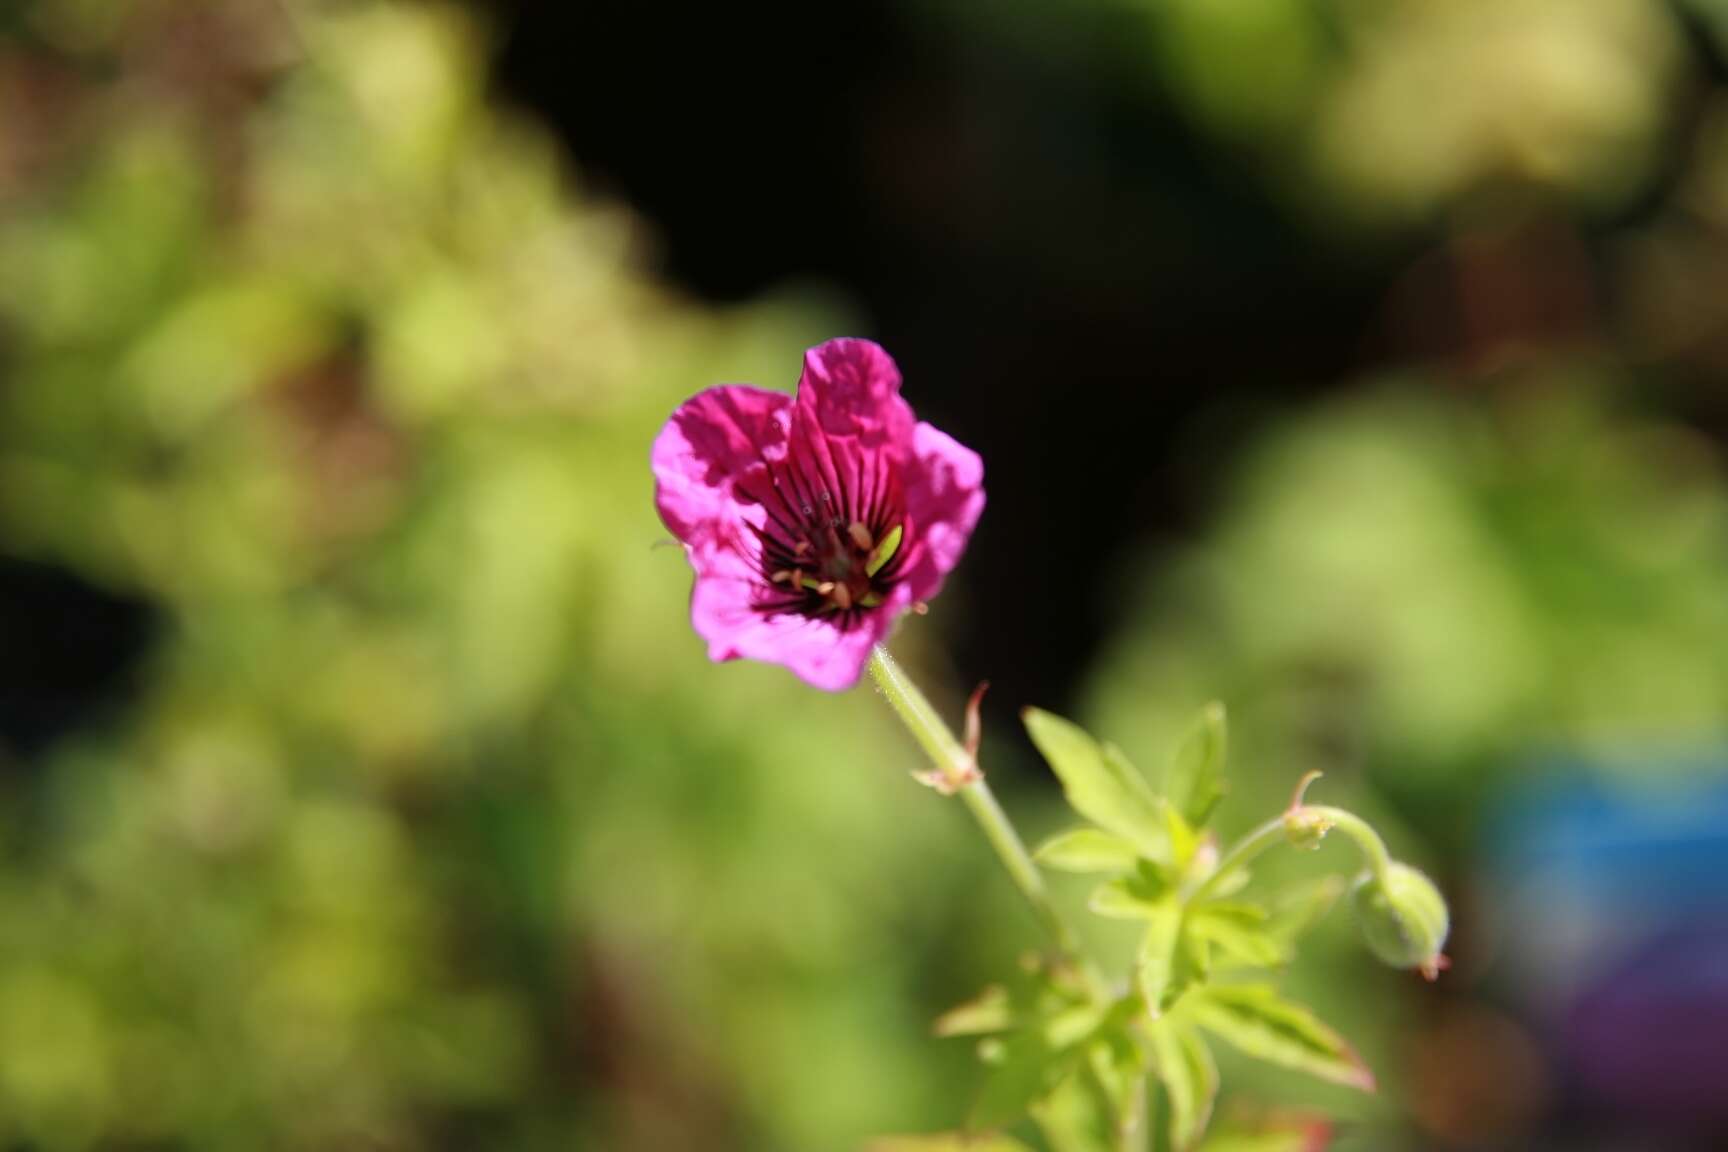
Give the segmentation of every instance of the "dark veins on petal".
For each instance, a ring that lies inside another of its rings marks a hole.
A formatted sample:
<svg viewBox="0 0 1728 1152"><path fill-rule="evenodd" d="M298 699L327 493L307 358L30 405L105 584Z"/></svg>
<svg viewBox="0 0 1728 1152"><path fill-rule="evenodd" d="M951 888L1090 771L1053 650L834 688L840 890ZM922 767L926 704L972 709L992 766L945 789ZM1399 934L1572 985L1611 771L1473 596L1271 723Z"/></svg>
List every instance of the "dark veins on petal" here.
<svg viewBox="0 0 1728 1152"><path fill-rule="evenodd" d="M784 460L761 459L761 468L739 483L740 495L761 505L767 514L764 526L755 530L760 546L761 587L755 606L762 613L825 619L843 630L853 627L884 599L900 577L907 542L900 538L906 521L898 471L884 453L858 450L794 428Z"/></svg>

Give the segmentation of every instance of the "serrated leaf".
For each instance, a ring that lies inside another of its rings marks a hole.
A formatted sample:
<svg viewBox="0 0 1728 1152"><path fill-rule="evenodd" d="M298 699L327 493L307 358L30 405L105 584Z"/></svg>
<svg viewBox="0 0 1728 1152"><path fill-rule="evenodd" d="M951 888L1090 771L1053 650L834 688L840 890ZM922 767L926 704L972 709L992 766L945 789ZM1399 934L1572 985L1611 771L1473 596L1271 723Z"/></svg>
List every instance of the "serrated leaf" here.
<svg viewBox="0 0 1728 1152"><path fill-rule="evenodd" d="M1077 812L1102 828L1132 842L1141 854L1166 865L1171 857L1165 801L1154 793L1144 778L1113 748L1110 753L1080 727L1058 716L1036 709L1026 709L1022 716L1032 740L1061 781L1067 801Z"/></svg>
<svg viewBox="0 0 1728 1152"><path fill-rule="evenodd" d="M1158 915L1163 906L1170 902L1171 887L1151 866L1143 864L1134 875L1118 877L1095 888L1089 898L1088 907L1098 915L1118 919L1150 919Z"/></svg>
<svg viewBox="0 0 1728 1152"><path fill-rule="evenodd" d="M1374 1077L1347 1043L1304 1006L1282 999L1273 987L1258 985L1215 985L1204 988L1185 1003L1185 1010L1199 1025L1249 1056L1334 1082L1370 1092L1374 1087Z"/></svg>
<svg viewBox="0 0 1728 1152"><path fill-rule="evenodd" d="M1218 1069L1206 1042L1192 1027L1168 1017L1149 1024L1147 1031L1153 1045L1157 1075L1167 1097L1170 1145L1177 1152L1184 1152L1195 1145L1206 1130L1219 1087Z"/></svg>
<svg viewBox="0 0 1728 1152"><path fill-rule="evenodd" d="M975 999L958 1005L939 1016L933 1026L935 1035L942 1037L992 1034L1005 1031L1014 1025L1014 1013L1011 998L1007 989L999 984L986 987Z"/></svg>
<svg viewBox="0 0 1728 1152"><path fill-rule="evenodd" d="M1203 828L1223 794L1223 772L1226 758L1227 732L1225 709L1221 703L1215 701L1206 705L1177 745L1167 770L1164 791L1169 802L1194 829Z"/></svg>
<svg viewBox="0 0 1728 1152"><path fill-rule="evenodd" d="M1199 905L1190 909L1187 930L1217 947L1224 960L1254 967L1275 967L1289 962L1291 955L1289 947L1272 934L1269 913L1263 908L1255 904L1218 902Z"/></svg>
<svg viewBox="0 0 1728 1152"><path fill-rule="evenodd" d="M883 1137L865 1146L864 1152L1031 1152L1028 1146L1006 1135L983 1135L962 1132L935 1134Z"/></svg>
<svg viewBox="0 0 1728 1152"><path fill-rule="evenodd" d="M1038 862L1052 869L1074 873L1108 873L1132 870L1139 858L1134 843L1097 828L1077 828L1058 834L1045 842L1033 853Z"/></svg>

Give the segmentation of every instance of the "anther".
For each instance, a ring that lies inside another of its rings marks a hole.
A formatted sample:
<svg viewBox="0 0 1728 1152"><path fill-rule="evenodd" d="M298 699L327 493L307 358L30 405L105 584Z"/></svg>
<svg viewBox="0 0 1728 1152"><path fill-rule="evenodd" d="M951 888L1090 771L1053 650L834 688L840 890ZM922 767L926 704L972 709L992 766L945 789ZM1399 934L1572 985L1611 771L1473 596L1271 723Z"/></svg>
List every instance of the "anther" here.
<svg viewBox="0 0 1728 1152"><path fill-rule="evenodd" d="M868 552L873 548L875 543L867 526L858 521L853 521L848 528L848 534L851 541L858 550Z"/></svg>
<svg viewBox="0 0 1728 1152"><path fill-rule="evenodd" d="M845 584L837 584L832 587L831 593L824 593L830 595L835 603L843 610L849 609L852 604L852 598L850 590Z"/></svg>
<svg viewBox="0 0 1728 1152"><path fill-rule="evenodd" d="M793 580L794 574L792 570L784 569L774 572L770 577L771 582L776 583L784 583Z"/></svg>

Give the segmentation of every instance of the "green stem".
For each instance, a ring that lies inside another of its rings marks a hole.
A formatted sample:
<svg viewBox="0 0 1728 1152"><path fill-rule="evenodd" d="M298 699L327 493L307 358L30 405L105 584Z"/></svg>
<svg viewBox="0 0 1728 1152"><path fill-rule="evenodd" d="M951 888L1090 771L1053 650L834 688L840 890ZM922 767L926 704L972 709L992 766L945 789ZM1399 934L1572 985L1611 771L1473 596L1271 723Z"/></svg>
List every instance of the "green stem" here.
<svg viewBox="0 0 1728 1152"><path fill-rule="evenodd" d="M1214 870L1189 896L1188 903L1193 904L1202 901L1220 884L1233 873L1245 867L1268 849L1287 839L1284 816L1280 815L1260 825L1235 844L1225 855Z"/></svg>
<svg viewBox="0 0 1728 1152"><path fill-rule="evenodd" d="M1367 822L1350 812L1336 807L1305 805L1303 811L1319 817L1331 823L1333 827L1351 837L1357 844L1370 868L1381 881L1387 880L1391 869L1392 859L1382 839Z"/></svg>
<svg viewBox="0 0 1728 1152"><path fill-rule="evenodd" d="M1073 959L1082 959L1077 939L1054 904L1033 859L969 754L883 646L873 648L868 668L875 683L940 773L949 791L957 794L976 820L996 854L1059 950Z"/></svg>
<svg viewBox="0 0 1728 1152"><path fill-rule="evenodd" d="M1204 899L1231 874L1245 867L1270 848L1289 839L1287 821L1293 813L1320 819L1351 838L1356 844L1369 868L1383 881L1388 875L1392 861L1383 841L1366 822L1349 811L1331 806L1304 804L1260 825L1244 837L1225 855L1216 868L1191 894L1188 902L1196 903Z"/></svg>

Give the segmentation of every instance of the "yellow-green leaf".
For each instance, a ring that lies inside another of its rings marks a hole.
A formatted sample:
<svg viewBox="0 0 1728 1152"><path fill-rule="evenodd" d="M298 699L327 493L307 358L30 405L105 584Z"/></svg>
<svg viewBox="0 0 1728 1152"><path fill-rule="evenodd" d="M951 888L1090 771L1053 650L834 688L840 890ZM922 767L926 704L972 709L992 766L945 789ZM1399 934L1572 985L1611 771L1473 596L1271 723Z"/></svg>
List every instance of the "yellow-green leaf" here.
<svg viewBox="0 0 1728 1152"><path fill-rule="evenodd" d="M1159 915L1164 907L1171 904L1169 886L1148 866L1132 875L1115 878L1094 889L1089 899L1089 908L1099 915L1116 919L1151 919Z"/></svg>
<svg viewBox="0 0 1728 1152"><path fill-rule="evenodd" d="M1184 1011L1199 1025L1251 1057L1307 1073L1332 1082L1372 1092L1375 1084L1372 1074L1349 1045L1304 1006L1283 1000L1271 985L1211 985L1200 990L1184 1003Z"/></svg>
<svg viewBox="0 0 1728 1152"><path fill-rule="evenodd" d="M1184 1152L1196 1144L1207 1128L1219 1085L1218 1070L1205 1040L1191 1027L1178 1020L1167 1017L1150 1023L1147 1030L1153 1046L1157 1076L1168 1101L1170 1145L1177 1152Z"/></svg>
<svg viewBox="0 0 1728 1152"><path fill-rule="evenodd" d="M1039 862L1052 869L1075 873L1110 873L1133 869L1139 855L1131 842L1097 828L1082 827L1063 832L1044 842L1033 854Z"/></svg>
<svg viewBox="0 0 1728 1152"><path fill-rule="evenodd" d="M1218 902L1200 905L1190 909L1187 930L1216 946L1226 960L1253 967L1273 967L1288 963L1291 958L1291 949L1271 932L1268 912L1255 904Z"/></svg>
<svg viewBox="0 0 1728 1152"><path fill-rule="evenodd" d="M1165 802L1153 792L1146 780L1114 749L1109 753L1082 728L1056 715L1036 709L1026 709L1022 716L1033 742L1061 781L1067 800L1076 811L1099 826L1133 843L1141 854L1168 865L1171 855Z"/></svg>
<svg viewBox="0 0 1728 1152"><path fill-rule="evenodd" d="M1171 804L1194 829L1203 828L1223 793L1223 773L1226 755L1227 735L1226 715L1223 704L1215 701L1206 705L1176 747L1166 774L1165 794Z"/></svg>
<svg viewBox="0 0 1728 1152"><path fill-rule="evenodd" d="M1006 1135L958 1132L926 1135L891 1136L878 1139L865 1146L864 1152L1032 1152L1026 1145Z"/></svg>
<svg viewBox="0 0 1728 1152"><path fill-rule="evenodd" d="M1142 941L1136 964L1136 982L1150 1012L1155 1016L1162 1013L1180 989L1177 973L1177 951L1181 932L1182 910L1174 899L1159 904L1155 915L1148 918L1148 926Z"/></svg>
<svg viewBox="0 0 1728 1152"><path fill-rule="evenodd" d="M1002 985L993 985L986 988L972 1000L956 1006L938 1017L934 1025L935 1035L942 1037L973 1035L986 1035L1007 1030L1013 1023L1013 1012L1009 992Z"/></svg>

